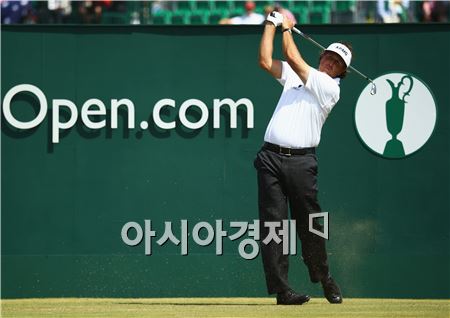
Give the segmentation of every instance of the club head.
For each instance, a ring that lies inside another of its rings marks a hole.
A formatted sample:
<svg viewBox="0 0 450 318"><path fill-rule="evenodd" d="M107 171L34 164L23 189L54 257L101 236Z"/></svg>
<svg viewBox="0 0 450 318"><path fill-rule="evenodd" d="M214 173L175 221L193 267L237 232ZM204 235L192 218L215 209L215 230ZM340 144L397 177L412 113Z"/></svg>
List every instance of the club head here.
<svg viewBox="0 0 450 318"><path fill-rule="evenodd" d="M371 95L375 95L376 93L376 87L375 83L372 82L372 86L370 92Z"/></svg>

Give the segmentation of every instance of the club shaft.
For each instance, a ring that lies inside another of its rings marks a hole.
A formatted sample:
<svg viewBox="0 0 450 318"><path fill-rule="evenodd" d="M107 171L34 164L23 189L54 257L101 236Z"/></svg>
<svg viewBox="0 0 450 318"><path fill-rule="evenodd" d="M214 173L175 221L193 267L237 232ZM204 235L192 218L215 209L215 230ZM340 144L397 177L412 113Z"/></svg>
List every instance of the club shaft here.
<svg viewBox="0 0 450 318"><path fill-rule="evenodd" d="M307 35L305 34L301 31L294 27L293 26L292 31L300 35L318 47L323 50L325 50L325 47L324 47L320 44Z"/></svg>
<svg viewBox="0 0 450 318"><path fill-rule="evenodd" d="M293 26L292 31L300 35L304 38L309 41L315 45L319 48L323 50L325 50L325 47L324 47L320 44L314 40L309 36L298 29L294 27ZM373 81L368 77L353 67L351 66L349 66L349 68L365 79L369 81L373 84Z"/></svg>

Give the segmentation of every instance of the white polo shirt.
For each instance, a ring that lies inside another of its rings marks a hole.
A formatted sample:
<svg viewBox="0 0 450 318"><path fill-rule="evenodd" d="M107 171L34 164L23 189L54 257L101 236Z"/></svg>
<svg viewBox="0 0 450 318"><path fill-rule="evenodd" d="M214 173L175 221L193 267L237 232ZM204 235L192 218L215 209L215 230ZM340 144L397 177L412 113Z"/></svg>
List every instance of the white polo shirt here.
<svg viewBox="0 0 450 318"><path fill-rule="evenodd" d="M290 148L305 148L318 146L320 139L322 127L328 115L339 99L340 90L339 83L339 78L334 79L325 73L319 71L311 67L306 85L302 81L286 61L282 61L282 73L281 78L277 80L284 86L283 91L265 133L264 141Z"/></svg>
<svg viewBox="0 0 450 318"><path fill-rule="evenodd" d="M231 24L238 25L249 24L247 25L254 24L261 24L265 21L265 17L263 15L253 12L249 14L245 14L241 16L237 16L230 19L231 20Z"/></svg>

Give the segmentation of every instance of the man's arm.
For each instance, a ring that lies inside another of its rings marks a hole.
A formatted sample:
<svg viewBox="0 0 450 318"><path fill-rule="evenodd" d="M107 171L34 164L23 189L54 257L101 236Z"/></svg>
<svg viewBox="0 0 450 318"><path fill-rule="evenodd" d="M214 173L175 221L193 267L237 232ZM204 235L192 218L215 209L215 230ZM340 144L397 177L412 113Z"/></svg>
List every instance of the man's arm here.
<svg viewBox="0 0 450 318"><path fill-rule="evenodd" d="M310 67L303 59L299 51L296 46L291 32L283 32L283 41L282 39L283 53L287 62L304 83L306 84L308 78ZM294 22L286 17L285 16L282 25L282 30L288 29L292 29L294 26Z"/></svg>
<svg viewBox="0 0 450 318"><path fill-rule="evenodd" d="M282 72L282 65L280 60L276 60L272 59L273 49L273 42L275 34L276 29L275 25L269 22L266 22L260 45L259 52L259 64L261 68L268 72L277 79L281 78Z"/></svg>

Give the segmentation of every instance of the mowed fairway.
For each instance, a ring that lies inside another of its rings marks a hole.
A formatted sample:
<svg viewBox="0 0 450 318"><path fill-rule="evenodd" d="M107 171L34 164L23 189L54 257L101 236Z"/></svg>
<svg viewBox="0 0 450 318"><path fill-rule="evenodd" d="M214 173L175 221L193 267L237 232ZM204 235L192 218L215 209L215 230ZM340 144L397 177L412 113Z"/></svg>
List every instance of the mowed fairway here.
<svg viewBox="0 0 450 318"><path fill-rule="evenodd" d="M267 317L325 317L337 317L341 318L356 317L360 318L381 317L430 317L448 318L450 314L450 300L420 300L398 299L345 299L342 305L331 305L324 299L317 298L302 306L276 306L274 298L155 298L129 299L61 298L59 299L30 299L2 300L2 317L53 317L78 317L82 318L95 317L121 318L136 317L159 317L163 318L176 317Z"/></svg>

